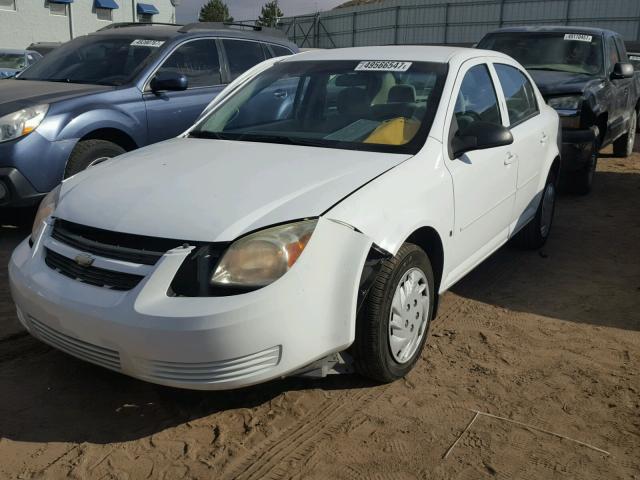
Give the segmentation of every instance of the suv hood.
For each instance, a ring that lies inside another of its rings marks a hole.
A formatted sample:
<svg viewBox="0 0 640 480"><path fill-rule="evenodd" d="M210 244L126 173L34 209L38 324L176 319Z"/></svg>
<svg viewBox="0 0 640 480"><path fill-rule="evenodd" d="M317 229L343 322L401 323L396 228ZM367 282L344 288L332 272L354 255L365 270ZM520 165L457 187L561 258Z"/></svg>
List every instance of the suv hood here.
<svg viewBox="0 0 640 480"><path fill-rule="evenodd" d="M115 87L97 85L75 84L60 82L55 82L9 79L2 81L0 92L0 116L14 112L26 107L41 104L47 104L84 95L113 89Z"/></svg>
<svg viewBox="0 0 640 480"><path fill-rule="evenodd" d="M410 155L392 154L263 143L184 138L179 138L156 144L96 165L64 182L56 216L77 223L118 232L195 241L230 241L245 233L271 225L320 215L364 184L407 159Z"/></svg>
<svg viewBox="0 0 640 480"><path fill-rule="evenodd" d="M603 81L599 77L590 75L556 71L536 70L527 70L536 83L540 91L544 97L566 94L574 94L583 93L591 83L597 83Z"/></svg>

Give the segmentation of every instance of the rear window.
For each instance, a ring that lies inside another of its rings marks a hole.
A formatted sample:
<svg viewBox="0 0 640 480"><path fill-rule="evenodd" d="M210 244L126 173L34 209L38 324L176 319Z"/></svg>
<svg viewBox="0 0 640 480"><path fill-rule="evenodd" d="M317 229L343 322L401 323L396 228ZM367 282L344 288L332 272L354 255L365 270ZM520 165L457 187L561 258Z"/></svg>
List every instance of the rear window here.
<svg viewBox="0 0 640 480"><path fill-rule="evenodd" d="M265 55L262 46L259 42L255 42L242 40L224 40L222 41L226 54L232 81L247 70L259 63L265 60Z"/></svg>
<svg viewBox="0 0 640 480"><path fill-rule="evenodd" d="M284 47L272 44L271 47L276 57L281 56L285 56L290 55L294 52Z"/></svg>

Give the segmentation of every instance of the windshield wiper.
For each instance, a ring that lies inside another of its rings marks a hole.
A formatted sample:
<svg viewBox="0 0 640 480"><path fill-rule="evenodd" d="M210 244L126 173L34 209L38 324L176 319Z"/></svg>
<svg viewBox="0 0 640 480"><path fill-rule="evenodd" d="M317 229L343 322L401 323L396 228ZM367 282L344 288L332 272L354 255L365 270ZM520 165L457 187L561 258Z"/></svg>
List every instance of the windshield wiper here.
<svg viewBox="0 0 640 480"><path fill-rule="evenodd" d="M225 133L202 130L195 130L189 133L189 137L210 139L227 140L255 142L284 144L306 146L326 146L325 142L282 135L273 135L257 133Z"/></svg>

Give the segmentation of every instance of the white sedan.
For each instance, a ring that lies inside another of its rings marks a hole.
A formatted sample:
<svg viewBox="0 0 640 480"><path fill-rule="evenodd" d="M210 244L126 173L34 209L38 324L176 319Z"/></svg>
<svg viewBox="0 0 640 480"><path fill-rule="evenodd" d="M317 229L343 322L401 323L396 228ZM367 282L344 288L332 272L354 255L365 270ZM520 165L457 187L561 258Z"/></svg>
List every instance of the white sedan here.
<svg viewBox="0 0 640 480"><path fill-rule="evenodd" d="M21 322L33 336L81 359L151 382L192 389L231 389L294 374L323 375L352 365L359 373L385 383L406 375L421 355L440 295L509 239L531 249L543 246L551 230L559 161L557 113L548 107L523 66L501 53L461 48L392 46L314 51L271 61L236 83L185 135L105 161L63 182L41 204L32 233L14 252L9 267L12 292Z"/></svg>

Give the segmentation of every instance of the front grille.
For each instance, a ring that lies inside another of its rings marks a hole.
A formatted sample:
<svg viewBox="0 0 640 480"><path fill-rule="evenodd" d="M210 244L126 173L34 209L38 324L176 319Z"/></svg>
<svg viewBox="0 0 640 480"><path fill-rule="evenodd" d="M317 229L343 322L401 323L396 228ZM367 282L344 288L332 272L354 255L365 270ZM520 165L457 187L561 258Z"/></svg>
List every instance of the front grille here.
<svg viewBox="0 0 640 480"><path fill-rule="evenodd" d="M242 379L258 375L267 371L279 364L281 357L281 346L276 346L263 351L237 358L219 361L196 363L170 362L155 360L140 360L139 367L147 378L158 381L171 381L183 383L217 383Z"/></svg>
<svg viewBox="0 0 640 480"><path fill-rule="evenodd" d="M82 225L56 218L51 236L55 239L78 250L107 258L148 265L155 265L160 258L168 251L186 243L180 240L159 238L115 232Z"/></svg>
<svg viewBox="0 0 640 480"><path fill-rule="evenodd" d="M49 249L45 249L45 263L51 268L61 274L84 283L96 286L108 288L115 290L124 291L130 290L137 286L144 277L139 275L114 271L91 266L87 267L81 266L72 259L57 253Z"/></svg>
<svg viewBox="0 0 640 480"><path fill-rule="evenodd" d="M120 360L118 352L113 350L98 346L61 333L39 321L33 317L29 315L29 324L38 338L56 348L64 352L86 361L114 370L120 370Z"/></svg>

